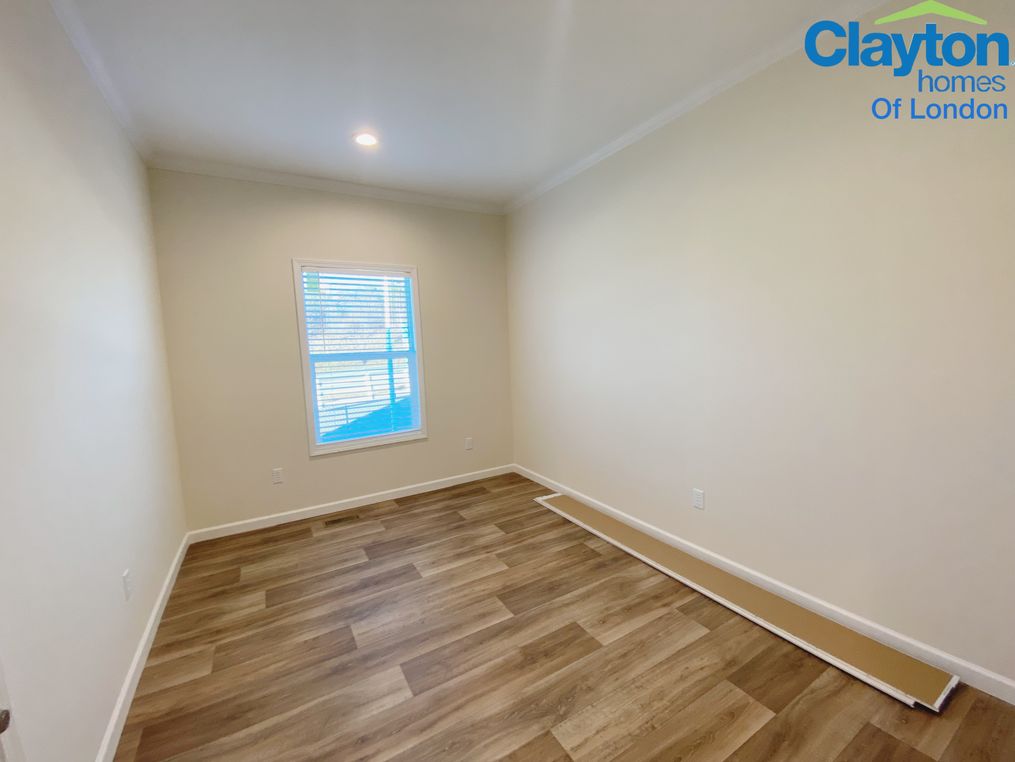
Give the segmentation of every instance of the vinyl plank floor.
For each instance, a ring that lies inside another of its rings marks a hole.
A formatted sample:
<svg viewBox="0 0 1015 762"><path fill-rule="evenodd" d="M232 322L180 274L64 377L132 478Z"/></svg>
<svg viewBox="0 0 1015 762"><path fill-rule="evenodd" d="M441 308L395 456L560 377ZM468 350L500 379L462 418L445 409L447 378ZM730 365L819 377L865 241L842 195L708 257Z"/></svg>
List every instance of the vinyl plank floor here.
<svg viewBox="0 0 1015 762"><path fill-rule="evenodd" d="M188 550L134 698L115 758L119 762L286 760L513 760L563 762L570 760L885 760L1015 760L1015 708L967 687L959 690L940 716L900 705L548 511L532 500L548 491L515 473L197 545Z"/></svg>

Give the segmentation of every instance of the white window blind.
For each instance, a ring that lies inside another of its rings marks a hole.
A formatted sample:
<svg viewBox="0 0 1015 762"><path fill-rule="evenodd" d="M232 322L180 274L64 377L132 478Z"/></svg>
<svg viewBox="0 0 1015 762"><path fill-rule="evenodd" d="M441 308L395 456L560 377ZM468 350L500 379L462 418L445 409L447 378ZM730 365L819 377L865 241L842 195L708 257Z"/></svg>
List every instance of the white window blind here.
<svg viewBox="0 0 1015 762"><path fill-rule="evenodd" d="M421 368L419 350L416 275L413 268L329 265L297 262L295 268L308 414L312 454L317 454L425 437Z"/></svg>

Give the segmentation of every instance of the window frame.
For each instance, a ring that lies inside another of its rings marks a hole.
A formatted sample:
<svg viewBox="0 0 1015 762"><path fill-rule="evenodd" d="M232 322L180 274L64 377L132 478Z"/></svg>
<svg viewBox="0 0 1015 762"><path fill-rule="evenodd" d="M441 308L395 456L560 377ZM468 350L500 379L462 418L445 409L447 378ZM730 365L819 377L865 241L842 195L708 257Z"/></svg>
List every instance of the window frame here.
<svg viewBox="0 0 1015 762"><path fill-rule="evenodd" d="M323 260L293 259L293 274L301 359L309 450L311 457L428 439L422 332L420 316L420 292L418 272L415 266ZM303 286L303 269L319 272L329 272L342 275L396 275L409 278L411 283L413 331L419 400L419 428L413 431L369 436L347 441L322 444L317 443L316 403L305 311L305 296Z"/></svg>

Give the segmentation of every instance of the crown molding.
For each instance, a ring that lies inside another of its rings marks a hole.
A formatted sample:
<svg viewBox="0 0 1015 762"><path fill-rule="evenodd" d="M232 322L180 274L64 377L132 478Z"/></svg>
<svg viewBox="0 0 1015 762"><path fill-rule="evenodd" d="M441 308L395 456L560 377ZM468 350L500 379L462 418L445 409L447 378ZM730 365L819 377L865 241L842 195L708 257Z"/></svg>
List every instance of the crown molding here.
<svg viewBox="0 0 1015 762"><path fill-rule="evenodd" d="M101 94L128 139L141 157L145 157L150 148L141 135L121 95L114 85L103 60L99 54L73 0L50 0L50 6L82 62L92 81Z"/></svg>
<svg viewBox="0 0 1015 762"><path fill-rule="evenodd" d="M188 158L155 152L145 161L150 168L236 180L248 181L329 192L337 194L484 214L501 215L505 213L504 204L415 192L332 179Z"/></svg>
<svg viewBox="0 0 1015 762"><path fill-rule="evenodd" d="M515 212L543 195L699 107L720 94L760 73L771 66L803 49L802 41L808 27L797 28L793 34L783 38L780 42L725 75L710 82L664 110L583 158L549 177L531 189L511 200L506 207L506 213ZM856 19L885 4L884 0L857 0L851 3L843 15Z"/></svg>

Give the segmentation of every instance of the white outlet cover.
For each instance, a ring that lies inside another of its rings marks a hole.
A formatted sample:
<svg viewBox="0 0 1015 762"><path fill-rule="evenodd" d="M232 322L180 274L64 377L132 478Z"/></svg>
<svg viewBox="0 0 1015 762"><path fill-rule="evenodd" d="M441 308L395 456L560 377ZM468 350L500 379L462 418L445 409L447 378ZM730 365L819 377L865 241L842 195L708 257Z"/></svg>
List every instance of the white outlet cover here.
<svg viewBox="0 0 1015 762"><path fill-rule="evenodd" d="M698 510L705 510L704 501L705 496L703 490L699 489L692 489L692 507Z"/></svg>
<svg viewBox="0 0 1015 762"><path fill-rule="evenodd" d="M465 437L465 450L473 450L473 437Z"/></svg>
<svg viewBox="0 0 1015 762"><path fill-rule="evenodd" d="M132 582L129 568L123 572L122 577L123 592L125 601L130 601L132 594Z"/></svg>
<svg viewBox="0 0 1015 762"><path fill-rule="evenodd" d="M284 480L284 473L282 468L272 468L272 484L277 485L282 484Z"/></svg>

